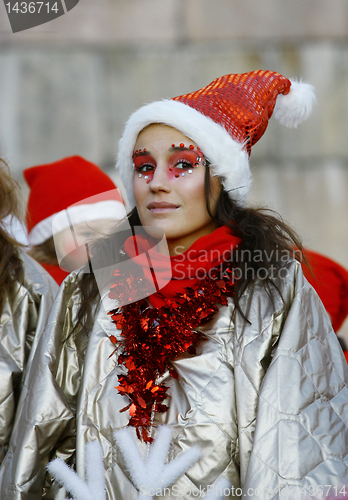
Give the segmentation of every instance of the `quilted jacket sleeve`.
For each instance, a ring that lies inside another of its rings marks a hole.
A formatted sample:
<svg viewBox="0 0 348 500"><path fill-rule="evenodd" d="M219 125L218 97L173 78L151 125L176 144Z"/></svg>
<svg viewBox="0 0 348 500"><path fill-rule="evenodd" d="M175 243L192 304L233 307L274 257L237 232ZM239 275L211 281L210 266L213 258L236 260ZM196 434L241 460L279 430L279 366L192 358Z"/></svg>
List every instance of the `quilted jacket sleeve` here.
<svg viewBox="0 0 348 500"><path fill-rule="evenodd" d="M0 448L0 464L3 459L8 447L13 425L16 410L26 368L30 362L37 343L41 336L58 289L57 285L45 271L33 260L22 252L21 256L23 264L24 278L23 283L14 282L11 291L5 296L0 321Z"/></svg>
<svg viewBox="0 0 348 500"><path fill-rule="evenodd" d="M1 500L26 499L41 499L44 495L45 467L49 460L58 455L69 463L73 458L75 447L75 418L76 400L79 388L86 338L84 334L69 336L76 322L76 315L79 299L74 272L63 284L52 308L48 323L39 342L24 384L9 449L0 469L0 496Z"/></svg>
<svg viewBox="0 0 348 500"><path fill-rule="evenodd" d="M241 439L241 448L247 455L241 469L245 498L267 500L287 493L287 498L296 499L313 496L318 498L331 487L333 493L343 485L348 485L348 380L347 365L333 329L319 297L303 276L300 266L294 263L279 282L285 305L272 315L267 313L267 306L251 298L250 307L254 318L263 317L261 328L257 328L257 336L253 323L245 327L245 334L248 338L252 329L256 344L265 335L272 339L263 359L269 359L264 366L265 373L261 374L262 382L258 388L247 369L243 370L244 377L253 388L256 419L250 422L249 442ZM239 352L239 367L243 366L244 358L247 352L251 353L251 343ZM268 312L272 308L269 301Z"/></svg>

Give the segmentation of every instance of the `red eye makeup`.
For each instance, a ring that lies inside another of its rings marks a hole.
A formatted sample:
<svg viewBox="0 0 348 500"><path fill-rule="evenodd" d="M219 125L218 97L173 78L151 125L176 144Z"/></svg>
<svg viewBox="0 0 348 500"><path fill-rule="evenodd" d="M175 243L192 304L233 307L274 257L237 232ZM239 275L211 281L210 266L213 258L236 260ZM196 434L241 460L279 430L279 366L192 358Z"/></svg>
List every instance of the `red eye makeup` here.
<svg viewBox="0 0 348 500"><path fill-rule="evenodd" d="M185 176L187 174L192 174L194 169L202 162L203 156L199 156L196 151L192 150L175 151L170 157L168 161L168 167L173 176L177 178L181 176Z"/></svg>
<svg viewBox="0 0 348 500"><path fill-rule="evenodd" d="M201 150L191 145L187 147L182 143L178 146L172 144L171 146L174 151L170 156L168 160L168 175L170 179L176 179L193 173L193 170L201 164L205 164L204 160L204 156ZM156 169L156 163L153 157L144 149L142 150L136 150L133 155L133 166L139 177L144 179L148 184L152 181L155 169Z"/></svg>
<svg viewBox="0 0 348 500"><path fill-rule="evenodd" d="M147 154L141 154L136 151L133 156L133 162L134 170L138 173L139 177L143 177L149 183L153 178L153 174L156 167L156 163L154 159L151 155Z"/></svg>

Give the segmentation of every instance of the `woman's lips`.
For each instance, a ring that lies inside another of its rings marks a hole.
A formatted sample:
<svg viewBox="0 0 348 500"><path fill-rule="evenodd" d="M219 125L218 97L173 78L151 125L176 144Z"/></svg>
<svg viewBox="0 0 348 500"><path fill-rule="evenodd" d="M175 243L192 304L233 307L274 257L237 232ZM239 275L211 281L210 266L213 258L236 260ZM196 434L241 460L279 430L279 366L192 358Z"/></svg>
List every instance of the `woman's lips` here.
<svg viewBox="0 0 348 500"><path fill-rule="evenodd" d="M165 213L170 212L179 208L179 206L177 205L166 202L151 202L147 207L147 209L151 211L151 213Z"/></svg>

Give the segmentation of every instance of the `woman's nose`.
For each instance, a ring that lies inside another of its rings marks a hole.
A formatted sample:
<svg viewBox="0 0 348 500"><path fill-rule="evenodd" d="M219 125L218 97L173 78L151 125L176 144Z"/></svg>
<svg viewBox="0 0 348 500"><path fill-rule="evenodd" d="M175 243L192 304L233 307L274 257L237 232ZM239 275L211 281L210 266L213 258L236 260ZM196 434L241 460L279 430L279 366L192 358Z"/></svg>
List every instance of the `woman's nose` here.
<svg viewBox="0 0 348 500"><path fill-rule="evenodd" d="M168 192L171 190L169 177L168 174L167 164L165 163L157 163L157 166L153 174L153 177L149 184L150 189L155 192L156 191L164 191Z"/></svg>

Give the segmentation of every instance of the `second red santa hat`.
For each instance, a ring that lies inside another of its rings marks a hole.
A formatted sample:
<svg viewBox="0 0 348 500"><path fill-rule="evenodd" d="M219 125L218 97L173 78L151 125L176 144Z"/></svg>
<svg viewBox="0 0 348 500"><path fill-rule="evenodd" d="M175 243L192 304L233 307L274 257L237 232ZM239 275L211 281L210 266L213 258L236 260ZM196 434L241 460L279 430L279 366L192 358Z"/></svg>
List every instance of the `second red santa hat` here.
<svg viewBox="0 0 348 500"><path fill-rule="evenodd" d="M71 156L52 163L33 167L24 170L23 174L30 188L26 214L29 242L34 246L42 243L55 234L69 227L69 222L75 224L88 220L111 219L120 219L126 215L124 204L121 196L113 181L96 165L79 156ZM69 207L69 217L65 217L65 211Z"/></svg>

